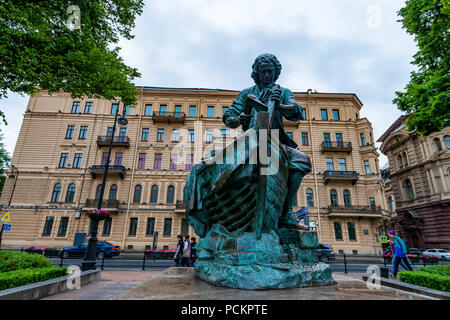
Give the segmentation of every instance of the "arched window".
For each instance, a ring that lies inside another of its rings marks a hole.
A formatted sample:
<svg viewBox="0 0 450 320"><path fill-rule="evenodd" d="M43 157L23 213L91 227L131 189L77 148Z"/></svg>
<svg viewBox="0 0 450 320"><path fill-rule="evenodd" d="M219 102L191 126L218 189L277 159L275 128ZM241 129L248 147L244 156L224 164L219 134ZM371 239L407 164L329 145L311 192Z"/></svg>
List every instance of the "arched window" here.
<svg viewBox="0 0 450 320"><path fill-rule="evenodd" d="M408 161L407 157L406 152L403 152L403 162L405 166L408 166Z"/></svg>
<svg viewBox="0 0 450 320"><path fill-rule="evenodd" d="M172 185L168 187L167 194L167 200L166 202L170 204L174 203L174 199L175 191L174 185L173 187Z"/></svg>
<svg viewBox="0 0 450 320"><path fill-rule="evenodd" d="M76 185L72 183L73 184L70 184L67 191L66 196L65 202L73 202L75 193Z"/></svg>
<svg viewBox="0 0 450 320"><path fill-rule="evenodd" d="M134 192L133 203L139 203L141 202L142 186L140 185L136 185L135 188Z"/></svg>
<svg viewBox="0 0 450 320"><path fill-rule="evenodd" d="M442 147L440 139L436 137L437 138L433 138L435 139L433 140L436 146L437 151L441 151L442 149Z"/></svg>
<svg viewBox="0 0 450 320"><path fill-rule="evenodd" d="M398 167L401 168L403 167L403 163L401 155L399 154L397 157Z"/></svg>
<svg viewBox="0 0 450 320"><path fill-rule="evenodd" d="M394 197L392 196L390 196L390 202L391 212L395 212L395 206Z"/></svg>
<svg viewBox="0 0 450 320"><path fill-rule="evenodd" d="M445 136L444 138L445 144L447 149L450 149L450 136Z"/></svg>
<svg viewBox="0 0 450 320"><path fill-rule="evenodd" d="M413 200L414 199L414 195L411 182L409 179L406 179L404 182L404 184L407 196L409 200Z"/></svg>
<svg viewBox="0 0 450 320"><path fill-rule="evenodd" d="M59 184L55 184L52 195L51 200L51 202L59 202L59 199L61 192L62 189L61 184L57 183Z"/></svg>
<svg viewBox="0 0 450 320"><path fill-rule="evenodd" d="M330 197L331 205L334 206L338 206L338 198L336 190L332 189L330 192Z"/></svg>
<svg viewBox="0 0 450 320"><path fill-rule="evenodd" d="M158 199L158 187L157 185L153 185L151 189L150 203L157 203Z"/></svg>
<svg viewBox="0 0 450 320"><path fill-rule="evenodd" d="M98 200L99 200L102 187L102 184L99 184L96 189L95 199Z"/></svg>
<svg viewBox="0 0 450 320"><path fill-rule="evenodd" d="M311 189L307 189L306 192L306 197L307 207L314 207L314 200L313 191Z"/></svg>
<svg viewBox="0 0 450 320"><path fill-rule="evenodd" d="M348 207L352 205L351 202L351 196L349 191L347 190L345 190L343 191L344 205Z"/></svg>
<svg viewBox="0 0 450 320"><path fill-rule="evenodd" d="M117 198L117 192L118 188L117 185L113 184L112 186L111 184L109 195L109 200L116 200Z"/></svg>

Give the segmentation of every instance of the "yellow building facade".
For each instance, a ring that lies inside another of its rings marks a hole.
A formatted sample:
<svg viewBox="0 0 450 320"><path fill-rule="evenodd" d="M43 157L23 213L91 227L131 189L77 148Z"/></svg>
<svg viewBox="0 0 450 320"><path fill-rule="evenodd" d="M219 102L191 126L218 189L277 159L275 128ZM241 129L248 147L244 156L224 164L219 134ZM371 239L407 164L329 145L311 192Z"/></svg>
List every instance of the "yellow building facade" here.
<svg viewBox="0 0 450 320"><path fill-rule="evenodd" d="M122 250L141 251L156 244L158 249L175 248L177 234L194 234L185 219L183 190L190 168L213 148L217 148L234 139L242 131L226 128L221 118L223 113L232 103L239 92L234 90L138 87L140 94L138 104L132 108L124 108L128 123L125 127L118 125L113 140L110 167L102 207L110 212L112 219L100 222L98 238L120 246ZM85 212L97 207L99 192L115 114L116 102L102 99L73 99L66 93L50 95L44 91L30 98L11 162L20 172L12 199L11 220L12 230L3 233L3 247L18 248L34 245L44 247L63 247L72 245L76 233L89 233L90 221ZM305 108L306 120L298 122L285 121L285 130L311 159L313 170L303 180L298 193L297 209L306 208L311 226L317 230L320 242L332 245L336 253L378 254L382 251L379 239L380 227L388 216L379 165L370 122L358 116L363 105L355 94L309 92L294 92L297 102ZM5 211L14 183L14 178L7 178L0 201L1 211Z"/></svg>

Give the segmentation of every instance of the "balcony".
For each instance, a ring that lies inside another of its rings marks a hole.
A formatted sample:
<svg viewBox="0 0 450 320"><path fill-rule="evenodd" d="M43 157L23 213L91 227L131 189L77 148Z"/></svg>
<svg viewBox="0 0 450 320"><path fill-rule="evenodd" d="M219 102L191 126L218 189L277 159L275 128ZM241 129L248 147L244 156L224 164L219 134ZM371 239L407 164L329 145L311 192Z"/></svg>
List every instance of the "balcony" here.
<svg viewBox="0 0 450 320"><path fill-rule="evenodd" d="M110 211L114 211L118 212L119 210L119 203L121 203L117 200L103 200L102 203L102 209L104 209ZM98 208L99 199L86 199L86 202L84 208L82 209L86 211L96 209Z"/></svg>
<svg viewBox="0 0 450 320"><path fill-rule="evenodd" d="M153 117L152 115L153 122L182 123L184 123L185 119L186 116L184 112L173 112L155 111L157 112L153 112Z"/></svg>
<svg viewBox="0 0 450 320"><path fill-rule="evenodd" d="M325 186L329 181L333 180L338 181L351 181L353 185L354 184L358 181L359 177L359 173L355 171L340 171L326 170L323 174L323 179Z"/></svg>
<svg viewBox="0 0 450 320"><path fill-rule="evenodd" d="M335 206L331 205L327 207L329 216L354 216L369 217L373 217L378 218L382 216L382 211L380 206L361 206L363 205L358 206L354 205L350 206Z"/></svg>
<svg viewBox="0 0 450 320"><path fill-rule="evenodd" d="M108 176L113 175L119 175L122 180L124 179L125 171L125 167L120 165L121 166L109 166L108 175ZM97 175L101 175L104 174L105 169L105 165L94 165L89 168L91 176L95 179Z"/></svg>
<svg viewBox="0 0 450 320"><path fill-rule="evenodd" d="M112 145L114 147L122 147L129 148L130 143L130 139L128 137L124 136L118 136L113 138ZM111 136L98 136L97 141L97 145L100 147L109 147L109 146L111 142Z"/></svg>
<svg viewBox="0 0 450 320"><path fill-rule="evenodd" d="M352 146L351 142L335 141L323 141L321 145L321 151L322 153L327 152L343 152L350 153L352 150Z"/></svg>
<svg viewBox="0 0 450 320"><path fill-rule="evenodd" d="M185 204L184 200L177 200L176 203L175 212L180 213L185 213L186 209L186 202Z"/></svg>

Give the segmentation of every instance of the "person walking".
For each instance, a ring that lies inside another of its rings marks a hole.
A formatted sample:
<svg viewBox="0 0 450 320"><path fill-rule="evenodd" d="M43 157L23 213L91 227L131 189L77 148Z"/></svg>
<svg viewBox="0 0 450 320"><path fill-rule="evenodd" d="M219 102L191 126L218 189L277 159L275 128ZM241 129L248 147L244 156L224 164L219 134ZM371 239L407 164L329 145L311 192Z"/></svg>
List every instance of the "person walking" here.
<svg viewBox="0 0 450 320"><path fill-rule="evenodd" d="M389 233L390 238L391 242L391 247L392 247L394 251L393 262L393 269L392 273L395 279L397 274L400 262L404 262L404 263L409 271L413 271L413 269L409 263L408 259L406 257L407 252L407 248L405 243L399 236L398 237L393 229Z"/></svg>
<svg viewBox="0 0 450 320"><path fill-rule="evenodd" d="M178 235L177 238L178 240L177 247L175 255L174 260L176 264L176 267L182 267L182 263L183 253L184 244L183 240L182 235Z"/></svg>
<svg viewBox="0 0 450 320"><path fill-rule="evenodd" d="M197 258L196 245L197 244L196 239L195 237L191 237L191 263L193 267Z"/></svg>
<svg viewBox="0 0 450 320"><path fill-rule="evenodd" d="M189 235L185 235L184 238L183 253L182 266L185 267L190 267L192 266L190 258L191 258L191 244L189 240L190 239Z"/></svg>

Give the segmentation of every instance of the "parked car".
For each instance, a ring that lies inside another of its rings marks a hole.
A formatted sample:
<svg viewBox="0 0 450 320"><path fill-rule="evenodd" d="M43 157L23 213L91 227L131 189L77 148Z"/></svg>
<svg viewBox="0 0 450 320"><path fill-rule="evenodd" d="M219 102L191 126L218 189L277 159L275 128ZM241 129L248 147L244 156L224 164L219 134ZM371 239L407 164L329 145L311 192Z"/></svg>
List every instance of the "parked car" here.
<svg viewBox="0 0 450 320"><path fill-rule="evenodd" d="M335 260L335 253L331 245L327 244L319 244L319 248L317 249L317 253L319 260L320 261L326 263L329 261L331 261Z"/></svg>
<svg viewBox="0 0 450 320"><path fill-rule="evenodd" d="M409 248L408 250L408 254L416 255L420 257L423 253L423 249L417 248Z"/></svg>
<svg viewBox="0 0 450 320"><path fill-rule="evenodd" d="M105 241L97 241L97 258L102 259L103 257L108 258L120 255L120 247ZM84 257L87 248L88 242L85 242L81 244L82 245L63 248L60 253L63 258L76 257Z"/></svg>
<svg viewBox="0 0 450 320"><path fill-rule="evenodd" d="M435 256L444 261L446 260L450 260L450 254L447 250L443 249L428 249L423 252L423 255L431 256Z"/></svg>

